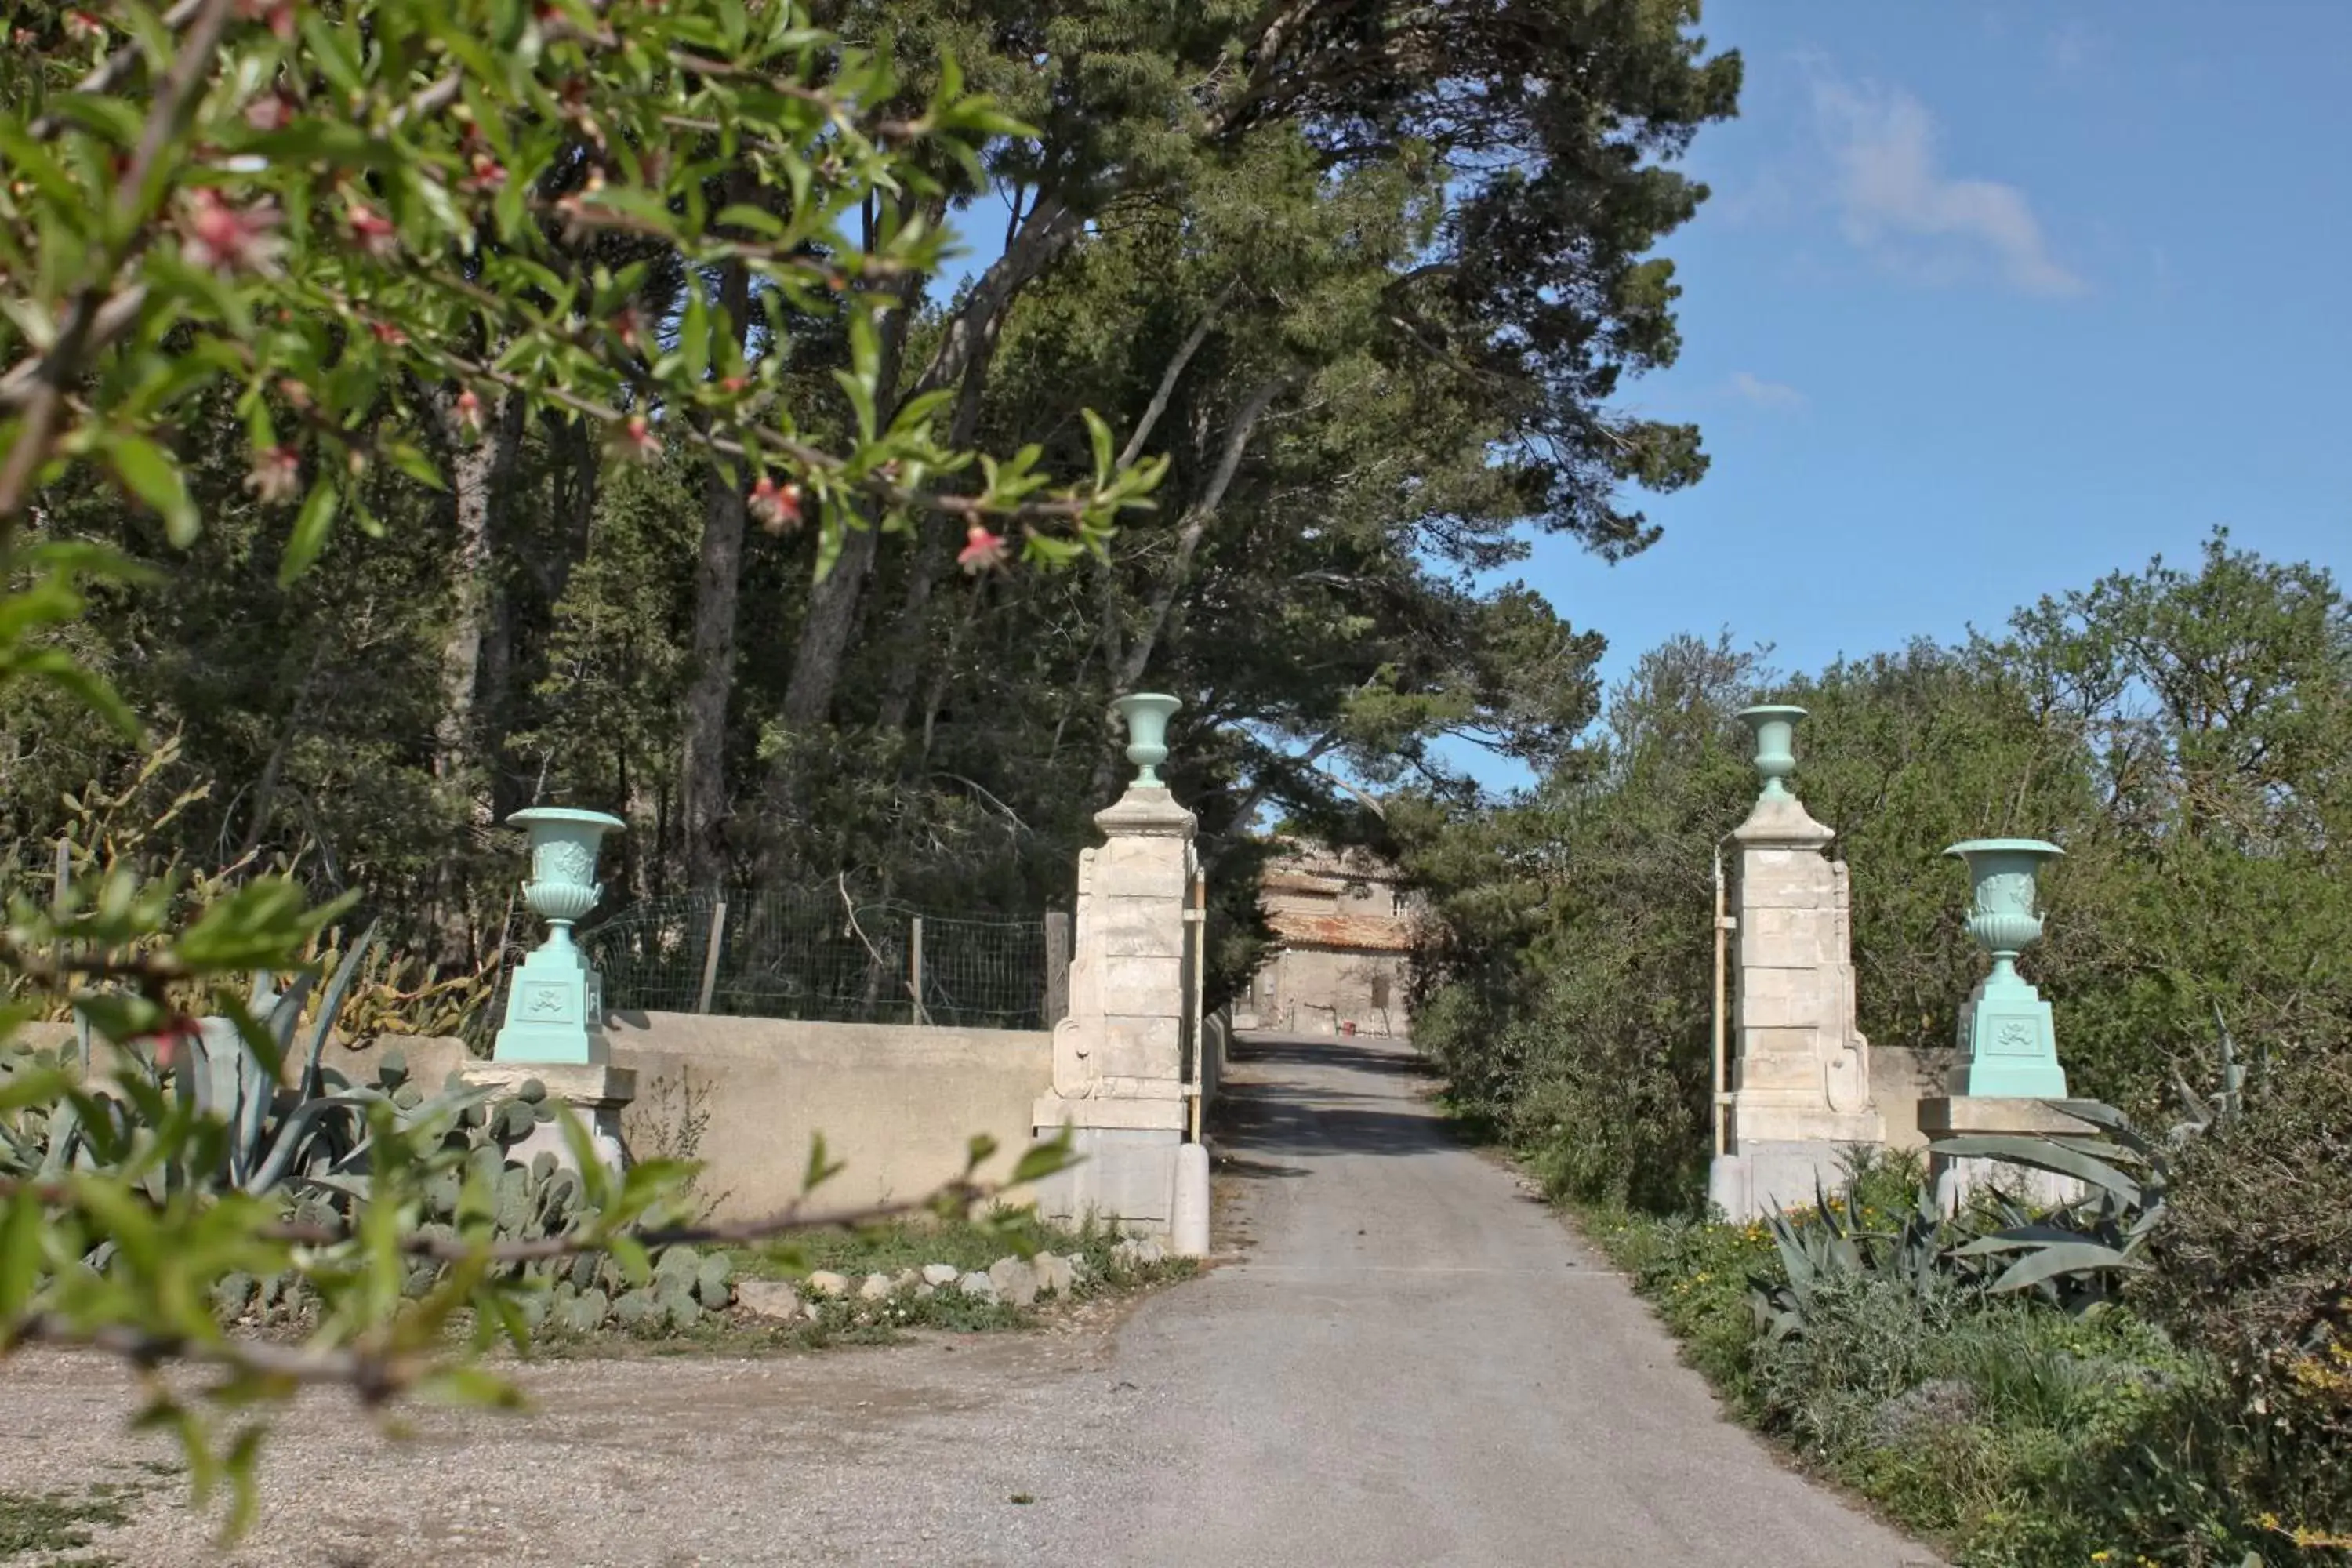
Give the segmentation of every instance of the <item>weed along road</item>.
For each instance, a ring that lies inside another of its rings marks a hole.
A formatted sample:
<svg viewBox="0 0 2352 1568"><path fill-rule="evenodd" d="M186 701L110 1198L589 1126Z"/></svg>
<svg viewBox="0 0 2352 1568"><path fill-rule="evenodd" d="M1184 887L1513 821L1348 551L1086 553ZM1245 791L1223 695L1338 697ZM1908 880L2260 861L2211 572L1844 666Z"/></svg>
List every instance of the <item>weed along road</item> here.
<svg viewBox="0 0 2352 1568"><path fill-rule="evenodd" d="M99 1559L156 1568L220 1563L398 1568L488 1563L602 1568L821 1563L1183 1565L1513 1568L1908 1568L1934 1558L1805 1482L1727 1422L1626 1287L1499 1165L1453 1140L1403 1047L1353 1040L1245 1042L1237 1054L1224 1099L1217 1265L1203 1277L1152 1294L1121 1323L1116 1304L1084 1306L1039 1331L931 1336L894 1348L753 1355L695 1352L569 1358L525 1371L528 1414L404 1410L412 1436L390 1437L337 1398L308 1394L286 1416L264 1458L261 1515L251 1536L224 1557L211 1546L211 1521L181 1507L184 1479L157 1476L173 1452L162 1438L125 1435L132 1388L111 1363L59 1353L12 1357L0 1374L0 1494L39 1495L109 1483L123 1489L127 1522L94 1531Z"/></svg>

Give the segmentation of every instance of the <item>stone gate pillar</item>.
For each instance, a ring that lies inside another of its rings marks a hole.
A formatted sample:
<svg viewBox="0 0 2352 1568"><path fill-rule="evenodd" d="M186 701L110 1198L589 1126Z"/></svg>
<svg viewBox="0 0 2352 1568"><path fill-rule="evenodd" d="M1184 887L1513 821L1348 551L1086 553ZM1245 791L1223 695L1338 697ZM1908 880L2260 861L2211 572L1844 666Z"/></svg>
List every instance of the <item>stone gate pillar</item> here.
<svg viewBox="0 0 2352 1568"><path fill-rule="evenodd" d="M1143 771L1119 801L1095 817L1106 842L1080 853L1068 1014L1055 1028L1052 1090L1034 1103L1034 1124L1040 1138L1070 1129L1080 1163L1039 1184L1038 1207L1048 1217L1076 1220L1092 1214L1142 1233L1168 1237L1177 1212L1180 1156L1189 1126L1184 1034L1190 1021L1186 904L1196 869L1195 819L1157 778L1166 713L1138 715L1129 705L1172 699L1122 699L1135 742L1128 751Z"/></svg>
<svg viewBox="0 0 2352 1568"><path fill-rule="evenodd" d="M1734 1050L1725 1116L1726 1146L1710 1171L1710 1198L1737 1221L1813 1199L1817 1189L1837 1184L1843 1151L1855 1144L1883 1145L1885 1124L1870 1096L1868 1044L1855 1026L1847 868L1826 855L1834 832L1813 819L1781 781L1793 767L1789 734L1802 710L1768 707L1742 714L1759 734L1758 765L1767 783L1749 816L1730 836L1736 846L1734 910L1737 941L1731 1022Z"/></svg>

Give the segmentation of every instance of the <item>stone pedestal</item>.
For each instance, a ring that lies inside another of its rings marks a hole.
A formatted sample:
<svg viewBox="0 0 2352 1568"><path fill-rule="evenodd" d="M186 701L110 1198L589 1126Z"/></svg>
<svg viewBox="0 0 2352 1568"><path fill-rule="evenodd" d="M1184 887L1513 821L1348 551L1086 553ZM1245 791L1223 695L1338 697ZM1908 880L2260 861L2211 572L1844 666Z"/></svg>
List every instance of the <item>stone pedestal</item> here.
<svg viewBox="0 0 2352 1568"><path fill-rule="evenodd" d="M548 1100L569 1106L584 1121L602 1163L617 1172L629 1163L620 1132L620 1112L635 1098L635 1071L605 1065L490 1061L476 1061L460 1069L460 1078L467 1086L489 1089L496 1100L514 1097L526 1082L536 1080L546 1089ZM540 1122L524 1140L512 1148L509 1155L528 1164L541 1149L552 1152L560 1163L570 1168L576 1162L559 1121Z"/></svg>
<svg viewBox="0 0 2352 1568"><path fill-rule="evenodd" d="M546 944L528 954L510 978L505 1021L494 1042L495 1060L518 1064L593 1064L606 1059L607 1048L602 1031L603 1006L600 977L571 939L569 931L560 928Z"/></svg>
<svg viewBox="0 0 2352 1568"><path fill-rule="evenodd" d="M2032 1206L2048 1207L2075 1201L2084 1194L2084 1184L2078 1179L1989 1159L1939 1152L1935 1146L1949 1139L1999 1136L2100 1136L2102 1130L2068 1113L2063 1100L2030 1098L1957 1095L1923 1100L1918 1106L1918 1128L1929 1142L1929 1177L1944 1212L1955 1213L1980 1188L1994 1187Z"/></svg>
<svg viewBox="0 0 2352 1568"><path fill-rule="evenodd" d="M1139 1233L1169 1237L1177 1210L1178 1154L1190 1123L1183 1060L1190 987L1185 903L1195 873L1194 819L1164 788L1138 785L1095 818L1107 842L1081 853L1068 1015L1055 1027L1053 1089L1034 1104L1034 1122L1041 1138L1070 1127L1080 1163L1039 1184L1038 1208L1048 1217L1076 1221L1093 1214Z"/></svg>
<svg viewBox="0 0 2352 1568"><path fill-rule="evenodd" d="M1811 819L1793 795L1769 788L1732 837L1737 845L1735 899L1737 942L1731 1022L1734 1047L1726 1111L1726 1152L1714 1159L1709 1198L1735 1220L1750 1220L1776 1207L1811 1202L1818 1189L1837 1185L1847 1149L1884 1144L1885 1126L1871 1098L1868 1044L1855 1026L1846 868L1826 856L1833 831Z"/></svg>
<svg viewBox="0 0 2352 1568"><path fill-rule="evenodd" d="M2068 1092L2065 1076L2056 1058L2052 1005L2011 967L2003 963L1978 982L1961 1013L1958 1025L1958 1058L1949 1073L1948 1086L1954 1096L2001 1099L2013 1101L2063 1100Z"/></svg>

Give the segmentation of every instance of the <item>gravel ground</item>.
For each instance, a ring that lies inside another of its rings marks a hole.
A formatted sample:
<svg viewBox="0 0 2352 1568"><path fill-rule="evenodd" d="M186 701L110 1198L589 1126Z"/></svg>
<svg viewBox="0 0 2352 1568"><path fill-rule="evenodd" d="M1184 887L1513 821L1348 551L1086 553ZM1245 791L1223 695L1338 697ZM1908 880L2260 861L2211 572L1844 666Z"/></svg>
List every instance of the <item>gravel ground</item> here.
<svg viewBox="0 0 2352 1568"><path fill-rule="evenodd" d="M1045 1561L1174 1565L1631 1564L1671 1568L1910 1568L1934 1558L1792 1474L1719 1413L1624 1284L1498 1166L1452 1142L1400 1049L1363 1041L1250 1044L1230 1079L1217 1268L1139 1306L1088 1305L1037 1332L929 1337L899 1347L740 1359L646 1355L545 1364L525 1373L529 1414L407 1411L411 1436L388 1436L333 1398L308 1397L282 1424L265 1461L263 1513L247 1543L225 1556L165 1480L94 1545L128 1568L299 1564L342 1568L488 1563L603 1568L828 1563L1016 1564ZM36 1490L147 1479L137 1466L171 1458L167 1442L123 1435L131 1381L110 1363L46 1353L0 1364L0 1489Z"/></svg>

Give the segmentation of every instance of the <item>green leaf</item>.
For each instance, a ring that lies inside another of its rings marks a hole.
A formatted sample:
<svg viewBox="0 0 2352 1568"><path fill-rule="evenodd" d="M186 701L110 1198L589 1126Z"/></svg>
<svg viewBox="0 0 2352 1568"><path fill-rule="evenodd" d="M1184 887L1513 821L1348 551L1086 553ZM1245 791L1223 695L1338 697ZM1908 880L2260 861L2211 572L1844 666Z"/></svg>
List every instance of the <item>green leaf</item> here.
<svg viewBox="0 0 2352 1568"><path fill-rule="evenodd" d="M1015 1186L1028 1184L1076 1164L1081 1157L1075 1153L1066 1131L1055 1139L1034 1144L1024 1152L1011 1173L1010 1183Z"/></svg>
<svg viewBox="0 0 2352 1568"><path fill-rule="evenodd" d="M442 1368L420 1382L417 1391L421 1397L436 1403L487 1409L519 1409L525 1404L520 1390L505 1379L483 1368L459 1365Z"/></svg>
<svg viewBox="0 0 2352 1568"><path fill-rule="evenodd" d="M2027 1289L2063 1275L2098 1271L2144 1271L2147 1266L2102 1244L2085 1241L2051 1245L2013 1263L1990 1288L1998 1294Z"/></svg>
<svg viewBox="0 0 2352 1568"><path fill-rule="evenodd" d="M274 967L283 963L300 940L328 911L307 911L304 892L299 885L283 878L267 878L245 885L206 910L184 933L177 946L178 957L194 970L217 972Z"/></svg>
<svg viewBox="0 0 2352 1568"><path fill-rule="evenodd" d="M200 529L200 520L175 461L157 445L142 437L126 435L114 437L109 444L108 456L118 477L132 494L163 517L170 542L183 549L194 541Z"/></svg>
<svg viewBox="0 0 2352 1568"><path fill-rule="evenodd" d="M10 1322L21 1315L39 1282L44 1224L43 1205L36 1194L22 1190L7 1200L5 1214L0 1214L0 1323Z"/></svg>
<svg viewBox="0 0 2352 1568"><path fill-rule="evenodd" d="M297 518L278 568L278 580L281 587L292 584L315 563L330 534L341 501L338 490L330 479L323 476L315 480Z"/></svg>
<svg viewBox="0 0 2352 1568"><path fill-rule="evenodd" d="M812 1191L843 1169L841 1162L828 1162L824 1141L821 1133L812 1135L810 1152L803 1177L803 1192Z"/></svg>
<svg viewBox="0 0 2352 1568"><path fill-rule="evenodd" d="M1113 433L1108 422L1089 407L1079 410L1088 430L1095 465L1096 479L1098 485L1108 482L1113 469L1114 457Z"/></svg>
<svg viewBox="0 0 2352 1568"><path fill-rule="evenodd" d="M1969 1136L1939 1141L1931 1146L1935 1153L1948 1158L1985 1158L2075 1178L2114 1194L2128 1205L2142 1202L2143 1188L2139 1181L2115 1165L2080 1151L2067 1148L2047 1139L2030 1137Z"/></svg>

